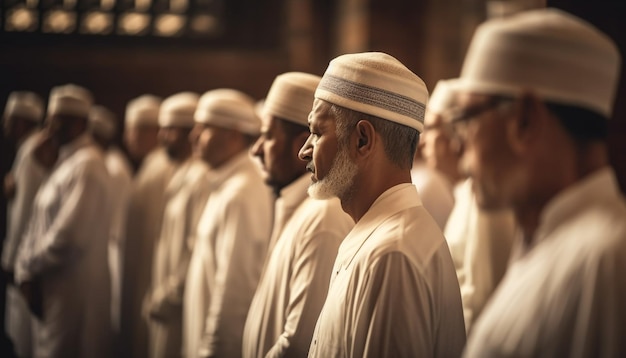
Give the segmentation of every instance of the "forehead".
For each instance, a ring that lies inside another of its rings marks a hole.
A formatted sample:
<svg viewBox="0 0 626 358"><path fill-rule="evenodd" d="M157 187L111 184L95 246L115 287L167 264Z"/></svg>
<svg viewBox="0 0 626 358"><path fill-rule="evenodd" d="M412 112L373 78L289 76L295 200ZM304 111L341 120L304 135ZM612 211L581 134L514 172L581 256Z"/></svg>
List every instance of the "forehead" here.
<svg viewBox="0 0 626 358"><path fill-rule="evenodd" d="M330 121L332 119L334 119L330 110L331 108L331 104L323 100L315 98L312 109L309 115L308 121L310 125L320 125ZM334 122L334 120L330 122Z"/></svg>

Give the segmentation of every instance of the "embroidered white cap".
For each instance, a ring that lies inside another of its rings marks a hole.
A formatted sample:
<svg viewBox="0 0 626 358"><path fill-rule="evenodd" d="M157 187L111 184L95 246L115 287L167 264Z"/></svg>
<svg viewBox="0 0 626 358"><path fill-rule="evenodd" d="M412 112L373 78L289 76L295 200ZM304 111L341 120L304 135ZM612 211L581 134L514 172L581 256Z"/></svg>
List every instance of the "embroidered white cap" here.
<svg viewBox="0 0 626 358"><path fill-rule="evenodd" d="M456 92L454 85L456 83L456 79L451 79L447 80L439 80L436 84L431 94L425 111L437 114L441 114L446 111L452 108L453 104L454 106Z"/></svg>
<svg viewBox="0 0 626 358"><path fill-rule="evenodd" d="M206 92L200 99L194 118L197 123L208 124L223 128L233 129L246 134L253 135L258 135L260 132L261 122L255 111L255 100L243 92L237 90L224 88Z"/></svg>
<svg viewBox="0 0 626 358"><path fill-rule="evenodd" d="M273 116L299 124L304 126L308 126L308 116L311 110L315 96L316 89L322 77L311 74L300 72L289 72L277 76L273 82L267 95L262 112L263 116Z"/></svg>
<svg viewBox="0 0 626 358"><path fill-rule="evenodd" d="M44 112L44 107L42 98L37 93L26 91L14 91L9 94L4 110L4 117L7 118L14 116L18 116L26 120L38 123L42 120Z"/></svg>
<svg viewBox="0 0 626 358"><path fill-rule="evenodd" d="M159 126L164 127L178 127L191 128L194 124L194 113L197 107L199 99L199 95L192 92L180 92L165 99L160 106L159 119Z"/></svg>
<svg viewBox="0 0 626 358"><path fill-rule="evenodd" d="M94 101L92 93L85 88L74 84L65 84L67 85L58 86L51 89L48 106L48 115L66 115L87 118L91 107Z"/></svg>
<svg viewBox="0 0 626 358"><path fill-rule="evenodd" d="M89 129L90 132L101 137L105 139L110 140L114 138L117 127L115 114L105 107L104 106L96 105L91 108L88 119Z"/></svg>
<svg viewBox="0 0 626 358"><path fill-rule="evenodd" d="M382 118L391 121L422 131L425 106L428 100L428 91L422 79L411 71L399 61L390 55L379 52L368 52L339 56L331 61L319 84L314 97L346 108Z"/></svg>
<svg viewBox="0 0 626 358"><path fill-rule="evenodd" d="M132 100L127 103L125 115L125 128L132 128L144 126L158 126L159 124L158 120L159 116L159 112L162 100L161 98L150 94L145 94Z"/></svg>
<svg viewBox="0 0 626 358"><path fill-rule="evenodd" d="M614 42L606 35L590 24L572 15L557 9L541 9L523 12L506 18L490 20L479 26L474 35L464 62L459 82L459 89L476 93L516 96L523 90L532 91L542 99L557 103L582 107L599 113L607 117L611 116L618 82L621 62L619 52Z"/></svg>

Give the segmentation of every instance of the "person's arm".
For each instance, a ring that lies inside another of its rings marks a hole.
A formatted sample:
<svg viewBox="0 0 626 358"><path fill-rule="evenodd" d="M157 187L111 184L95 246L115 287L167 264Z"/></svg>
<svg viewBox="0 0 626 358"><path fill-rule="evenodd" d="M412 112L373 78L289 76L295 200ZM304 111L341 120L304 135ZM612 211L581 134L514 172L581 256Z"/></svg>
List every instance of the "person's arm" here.
<svg viewBox="0 0 626 358"><path fill-rule="evenodd" d="M285 314L286 319L282 334L265 357L285 357L306 356L309 348L316 322L326 297L331 273L338 248L344 237L337 231L319 231L308 237L302 239L298 248L289 285L289 296L287 310Z"/></svg>

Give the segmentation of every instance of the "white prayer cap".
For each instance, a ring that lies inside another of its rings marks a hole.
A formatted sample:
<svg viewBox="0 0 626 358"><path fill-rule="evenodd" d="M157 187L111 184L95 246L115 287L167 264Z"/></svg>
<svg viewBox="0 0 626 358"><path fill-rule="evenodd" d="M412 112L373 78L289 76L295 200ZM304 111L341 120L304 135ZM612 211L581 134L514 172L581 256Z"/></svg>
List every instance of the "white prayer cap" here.
<svg viewBox="0 0 626 358"><path fill-rule="evenodd" d="M180 92L169 97L164 100L161 105L159 115L159 125L162 127L180 127L191 128L194 124L194 113L198 104L199 96L198 94L191 92Z"/></svg>
<svg viewBox="0 0 626 358"><path fill-rule="evenodd" d="M102 106L93 106L89 113L89 128L90 132L99 136L105 139L110 140L114 138L116 129L116 118L113 112Z"/></svg>
<svg viewBox="0 0 626 358"><path fill-rule="evenodd" d="M92 93L85 88L74 84L65 84L67 85L58 86L51 89L48 106L48 115L67 115L87 118L91 107L94 101Z"/></svg>
<svg viewBox="0 0 626 358"><path fill-rule="evenodd" d="M255 101L249 96L242 92L232 89L218 89L209 91L202 95L195 114L195 121L199 123L214 125L218 127L236 130L245 134L256 135L260 133L261 122L255 111Z"/></svg>
<svg viewBox="0 0 626 358"><path fill-rule="evenodd" d="M126 107L125 118L125 126L128 128L132 128L144 126L158 126L159 111L161 105L162 99L153 95L146 94L129 101Z"/></svg>
<svg viewBox="0 0 626 358"><path fill-rule="evenodd" d="M395 58L387 54L379 52L367 52L339 56L331 61L319 84L315 93L315 97L346 108L385 119L422 131L425 106L428 99L428 91L423 81Z"/></svg>
<svg viewBox="0 0 626 358"><path fill-rule="evenodd" d="M524 89L530 90L543 99L558 103L582 107L610 117L619 77L620 57L617 47L607 36L588 23L563 11L552 9L540 9L520 13L507 18L491 20L479 26L475 33L466 56L460 78L459 89L477 93L516 96Z"/></svg>
<svg viewBox="0 0 626 358"><path fill-rule="evenodd" d="M308 126L308 116L311 110L313 103L316 89L322 77L306 73L298 72L287 72L276 77L267 95L262 113L264 115L273 116L299 124L304 126Z"/></svg>
<svg viewBox="0 0 626 358"><path fill-rule="evenodd" d="M449 80L439 80L436 85L430 96L426 110L431 113L440 114L450 109L453 105L455 100L455 96L456 92L453 85L457 82L454 78Z"/></svg>
<svg viewBox="0 0 626 358"><path fill-rule="evenodd" d="M43 102L40 96L35 93L26 91L14 91L9 94L4 111L5 118L13 116L19 116L27 120L39 123L43 117L44 109Z"/></svg>

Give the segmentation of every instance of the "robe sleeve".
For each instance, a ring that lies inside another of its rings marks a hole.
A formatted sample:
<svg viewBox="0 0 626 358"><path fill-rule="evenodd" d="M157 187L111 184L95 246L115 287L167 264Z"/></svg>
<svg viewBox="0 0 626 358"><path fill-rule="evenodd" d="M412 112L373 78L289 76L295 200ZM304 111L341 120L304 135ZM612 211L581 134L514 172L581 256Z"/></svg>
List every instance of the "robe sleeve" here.
<svg viewBox="0 0 626 358"><path fill-rule="evenodd" d="M277 341L265 357L287 357L306 356L309 348L316 322L327 295L329 281L333 266L334 258L343 237L336 231L319 231L304 240L296 255L297 259L294 265L291 280L289 284L290 290L289 302L287 307L286 320L282 333Z"/></svg>
<svg viewBox="0 0 626 358"><path fill-rule="evenodd" d="M91 223L95 220L104 220L110 213L102 211L108 208L102 205L107 195L106 183L97 176L102 173L93 167L91 162L86 164L76 168L71 181L65 188L66 192L59 194L63 196L58 214L54 218L49 228L42 237L30 238L37 241L41 240L40 244L30 245L26 252L20 252L20 258L16 268L16 278L18 282L27 281L58 267L70 264L79 258L91 237Z"/></svg>
<svg viewBox="0 0 626 358"><path fill-rule="evenodd" d="M407 257L399 252L391 252L378 257L364 274L361 282L353 282L354 301L350 306L347 318L352 331L346 332L343 338L350 356L355 357L435 357L433 342L433 296L428 284Z"/></svg>

